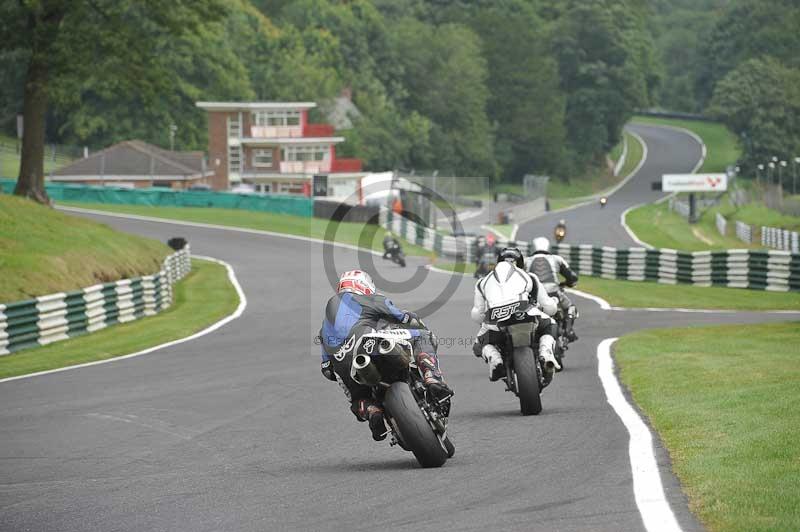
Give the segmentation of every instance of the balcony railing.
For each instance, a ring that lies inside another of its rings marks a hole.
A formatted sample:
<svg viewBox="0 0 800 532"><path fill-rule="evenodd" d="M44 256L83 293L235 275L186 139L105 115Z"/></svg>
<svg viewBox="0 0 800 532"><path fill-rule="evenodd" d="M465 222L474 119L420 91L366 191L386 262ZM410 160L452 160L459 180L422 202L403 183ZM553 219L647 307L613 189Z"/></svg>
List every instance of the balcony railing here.
<svg viewBox="0 0 800 532"><path fill-rule="evenodd" d="M326 173L331 172L331 165L330 161L280 161L280 173L296 173L309 174Z"/></svg>
<svg viewBox="0 0 800 532"><path fill-rule="evenodd" d="M251 137L256 138L297 138L303 136L303 130L301 126L251 126Z"/></svg>
<svg viewBox="0 0 800 532"><path fill-rule="evenodd" d="M306 124L303 129L303 137L329 137L334 135L334 126L327 124Z"/></svg>
<svg viewBox="0 0 800 532"><path fill-rule="evenodd" d="M351 159L334 159L331 164L330 172L358 172L362 171L362 160L353 158Z"/></svg>

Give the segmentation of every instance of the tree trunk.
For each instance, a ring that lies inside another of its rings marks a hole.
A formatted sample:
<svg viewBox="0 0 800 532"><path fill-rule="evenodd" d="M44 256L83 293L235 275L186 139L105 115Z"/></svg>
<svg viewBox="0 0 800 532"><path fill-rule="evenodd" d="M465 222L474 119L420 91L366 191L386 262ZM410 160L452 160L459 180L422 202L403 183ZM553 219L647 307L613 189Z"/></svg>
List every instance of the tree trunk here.
<svg viewBox="0 0 800 532"><path fill-rule="evenodd" d="M28 14L27 29L30 35L31 55L25 80L23 110L24 126L20 169L14 194L33 199L39 203L50 204L44 185L45 118L48 102L48 88L50 64L54 43L58 35L60 25L65 15L68 3L61 0L46 0L28 7L32 10Z"/></svg>
<svg viewBox="0 0 800 532"><path fill-rule="evenodd" d="M28 67L25 86L23 110L24 124L20 170L14 194L27 197L44 204L49 204L49 199L44 188L44 167L45 116L47 107L47 61L41 52L34 50Z"/></svg>

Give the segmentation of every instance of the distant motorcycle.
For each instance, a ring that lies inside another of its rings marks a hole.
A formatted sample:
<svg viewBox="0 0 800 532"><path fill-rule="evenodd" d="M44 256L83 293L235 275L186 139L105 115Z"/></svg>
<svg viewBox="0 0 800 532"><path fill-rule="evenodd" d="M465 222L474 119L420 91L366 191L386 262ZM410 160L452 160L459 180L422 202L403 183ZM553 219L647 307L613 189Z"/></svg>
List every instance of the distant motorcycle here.
<svg viewBox="0 0 800 532"><path fill-rule="evenodd" d="M502 378L508 390L514 393L519 398L521 415L537 415L542 411L541 392L550 382L553 374L546 374L543 370L543 364L538 355L534 336L538 320L534 306L527 302L517 302L489 309L485 314L484 323L496 325L501 332L505 334L506 340L500 350L507 375Z"/></svg>
<svg viewBox="0 0 800 532"><path fill-rule="evenodd" d="M603 197L601 197L599 201L600 205L601 208L605 207L607 203L608 200L607 199L604 195Z"/></svg>
<svg viewBox="0 0 800 532"><path fill-rule="evenodd" d="M385 249L384 257L389 259L396 264L402 267L406 267L406 262L404 253L399 243L394 241L388 244L388 248Z"/></svg>
<svg viewBox="0 0 800 532"><path fill-rule="evenodd" d="M406 329L397 328L383 330L363 335L356 343L351 369L351 378L360 384L372 387L374 396L382 402L391 437L390 444L412 452L422 467L441 467L455 452L455 447L448 437L447 428L450 405L450 398L438 401L428 393L422 376L414 361L413 347L411 343L412 333Z"/></svg>
<svg viewBox="0 0 800 532"><path fill-rule="evenodd" d="M480 257L479 257L474 276L476 278L481 278L492 272L497 261L497 255L494 249L483 251Z"/></svg>
<svg viewBox="0 0 800 532"><path fill-rule="evenodd" d="M566 235L566 226L562 225L558 225L554 230L554 236L557 243L561 243L564 239Z"/></svg>

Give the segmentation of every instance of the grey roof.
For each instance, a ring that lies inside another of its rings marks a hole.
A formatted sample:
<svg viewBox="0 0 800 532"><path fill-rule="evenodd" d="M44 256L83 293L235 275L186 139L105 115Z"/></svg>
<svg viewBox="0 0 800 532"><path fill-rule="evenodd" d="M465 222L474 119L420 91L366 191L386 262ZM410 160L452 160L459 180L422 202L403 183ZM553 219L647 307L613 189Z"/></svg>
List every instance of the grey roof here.
<svg viewBox="0 0 800 532"><path fill-rule="evenodd" d="M87 158L77 160L53 172L52 176L93 176L112 175L121 176L127 175L190 176L202 174L204 169L203 158L203 152L172 152L138 140L131 140L118 143L91 155Z"/></svg>

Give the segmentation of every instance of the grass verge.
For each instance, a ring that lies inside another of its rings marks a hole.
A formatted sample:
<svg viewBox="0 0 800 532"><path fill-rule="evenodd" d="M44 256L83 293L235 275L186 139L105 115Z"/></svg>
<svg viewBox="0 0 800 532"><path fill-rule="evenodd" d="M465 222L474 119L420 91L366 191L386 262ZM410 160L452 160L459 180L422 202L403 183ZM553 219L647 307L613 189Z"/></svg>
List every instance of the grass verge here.
<svg viewBox="0 0 800 532"><path fill-rule="evenodd" d="M345 244L356 245L383 252L382 243L386 230L375 225L345 222L339 223L321 219L281 214L230 209L182 207L154 207L134 205L117 205L70 202L58 202L62 205L117 213L138 215L164 219L184 221L254 229L314 238L324 239L330 226L336 229L334 240ZM432 252L405 241L404 248L406 255L431 256Z"/></svg>
<svg viewBox="0 0 800 532"><path fill-rule="evenodd" d="M498 234L507 239L510 239L512 233L514 229L514 224L496 224L487 226L494 232Z"/></svg>
<svg viewBox="0 0 800 532"><path fill-rule="evenodd" d="M0 357L0 379L82 363L108 359L138 351L173 340L185 337L199 331L233 312L239 304L238 294L228 279L226 267L218 264L193 258L192 272L175 286L173 305L167 310L157 315L124 324L116 324L97 332L41 347L25 350Z"/></svg>
<svg viewBox="0 0 800 532"><path fill-rule="evenodd" d="M712 210L712 217L714 212L719 212L729 220L737 220L752 225L774 227L796 231L800 231L800 217L787 215L783 214L776 210L770 209L761 203L750 203L740 207L736 207L727 202L725 202L718 207Z"/></svg>
<svg viewBox="0 0 800 532"><path fill-rule="evenodd" d="M783 324L761 324L645 331L622 337L614 348L622 380L669 450L674 469L689 499L690 507L708 529L715 531L800 530L800 445L796 430L800 425L800 360L796 354L800 340L800 322Z"/></svg>
<svg viewBox="0 0 800 532"><path fill-rule="evenodd" d="M52 293L78 289L98 283L151 274L160 270L162 261L171 251L164 243L116 231L105 225L88 219L68 215L20 197L0 195L0 302L11 302Z"/></svg>
<svg viewBox="0 0 800 532"><path fill-rule="evenodd" d="M690 224L682 217L674 212L670 211L667 202L659 204L650 204L639 207L629 212L626 217L626 223L639 239L657 248L667 248L688 251L696 251L753 248L761 246L748 245L734 236L723 236L716 230L714 210L705 211L696 224Z"/></svg>
<svg viewBox="0 0 800 532"><path fill-rule="evenodd" d="M699 172L724 172L728 166L733 164L741 157L741 150L736 135L729 130L721 123L708 121L671 119L643 116L635 116L631 122L653 125L663 125L683 128L691 131L702 139L707 149L707 156Z"/></svg>
<svg viewBox="0 0 800 532"><path fill-rule="evenodd" d="M704 287L678 284L670 285L651 282L612 280L582 275L580 279L577 289L603 298L613 306L629 308L677 308L762 311L769 310L800 310L800 293L792 292L774 292L722 287ZM451 272L461 268L465 274L472 275L475 270L475 264L458 264L445 262L436 262L435 267Z"/></svg>

